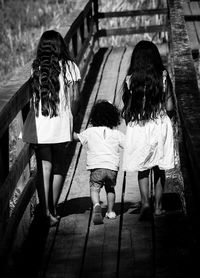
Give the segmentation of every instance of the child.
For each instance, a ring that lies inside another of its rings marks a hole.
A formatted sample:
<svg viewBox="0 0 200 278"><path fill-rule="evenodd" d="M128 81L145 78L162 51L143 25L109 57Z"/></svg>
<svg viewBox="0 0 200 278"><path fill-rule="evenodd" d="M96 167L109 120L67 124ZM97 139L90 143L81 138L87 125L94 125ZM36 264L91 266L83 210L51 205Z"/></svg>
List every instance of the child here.
<svg viewBox="0 0 200 278"><path fill-rule="evenodd" d="M124 105L122 114L125 119L127 126L124 149L123 166L124 171L138 171L138 180L141 196L141 202L142 206L140 218L141 220L149 217L151 213L149 199L149 177L150 169L154 169L155 199L155 215L160 215L163 213L162 206L162 196L165 179L165 170L174 168L174 144L172 124L170 118L173 114L174 104L172 89L172 84L168 73L163 64L158 49L154 43L147 41L140 41L135 47L133 51L127 76L124 81L123 88L123 97Z"/></svg>
<svg viewBox="0 0 200 278"><path fill-rule="evenodd" d="M120 159L120 147L123 147L124 134L115 128L120 124L120 114L117 108L106 100L99 100L94 106L91 112L90 120L92 127L88 128L79 134L74 133L74 139L79 140L83 145L87 145L87 170L90 170L90 193L93 206L93 220L94 224L103 224L103 219L101 211L100 198L100 190L104 185L107 195L107 203L108 207L106 215L108 219L116 219L116 214L113 210L115 199L115 188Z"/></svg>
<svg viewBox="0 0 200 278"><path fill-rule="evenodd" d="M31 108L25 123L22 137L24 141L32 144L35 151L39 178L41 182L37 187L39 199L44 208L44 214L49 220L51 225L55 225L58 221L58 217L56 213L56 207L60 194L65 175L65 167L67 154L66 143L72 140L73 120L72 112L76 113L78 101L78 95L77 84L80 79L80 73L78 68L68 53L66 44L60 33L50 30L43 33L39 42L36 57L32 64L32 71L30 80L32 91ZM52 212L50 212L49 192L51 188L53 191L53 205Z"/></svg>

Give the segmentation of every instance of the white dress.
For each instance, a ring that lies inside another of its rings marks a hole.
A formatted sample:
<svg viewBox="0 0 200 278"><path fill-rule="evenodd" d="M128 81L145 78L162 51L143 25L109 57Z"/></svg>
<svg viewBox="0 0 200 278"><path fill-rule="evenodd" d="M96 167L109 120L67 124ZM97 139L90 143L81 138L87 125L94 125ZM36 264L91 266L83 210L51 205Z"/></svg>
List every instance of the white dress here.
<svg viewBox="0 0 200 278"><path fill-rule="evenodd" d="M78 68L74 62L68 61L69 69L66 65L66 75L65 77L67 81L68 86L67 91L67 96L66 98L64 87L64 83L62 69L59 76L60 88L59 95L60 101L58 111L58 116L49 118L50 116L46 117L42 115L41 110L41 100L39 106L39 115L37 118L35 115L35 111L32 107L25 122L22 133L22 138L24 142L36 144L60 143L70 141L72 140L73 124L73 117L71 112L71 108L70 99L73 92L72 87L74 83L80 79L80 73Z"/></svg>
<svg viewBox="0 0 200 278"><path fill-rule="evenodd" d="M164 111L157 119L148 121L143 125L134 122L127 125L124 148L123 163L123 167L122 165L124 171L143 171L151 168L157 166L162 170L166 170L174 168L174 146L173 131L172 124L170 119Z"/></svg>

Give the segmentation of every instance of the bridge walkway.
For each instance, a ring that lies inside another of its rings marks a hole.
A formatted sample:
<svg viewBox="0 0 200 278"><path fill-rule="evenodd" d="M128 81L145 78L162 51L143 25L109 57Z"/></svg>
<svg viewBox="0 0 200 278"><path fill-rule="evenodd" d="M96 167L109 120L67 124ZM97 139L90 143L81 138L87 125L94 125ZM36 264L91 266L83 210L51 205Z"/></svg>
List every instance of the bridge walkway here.
<svg viewBox="0 0 200 278"><path fill-rule="evenodd" d="M117 215L117 219L112 221L104 218L104 224L95 226L92 221L92 211L89 193L89 174L86 170L86 150L78 143L74 143L71 149L71 153L69 168L59 203L58 210L62 217L57 227L48 228L45 222L36 216L30 228L29 233L21 251L17 256L8 273L8 277L51 278L55 277L60 278L97 277L125 277L158 278L171 277L175 278L182 277L192 277L195 272L196 259L194 239L189 221L185 213L181 175L178 163L175 170L167 173L167 179L163 203L167 213L159 217L153 217L151 221L139 221L140 197L136 173L127 173L126 183L123 185L123 171L119 171L116 188L116 201L115 208ZM83 98L80 114L79 129L83 130L87 127L89 114L93 103L99 99L106 99L119 103L118 98L121 85L129 64L132 48L119 47L121 48L100 48L94 57L82 92ZM101 199L104 216L106 211L106 197L103 188L101 194ZM125 125L123 121L119 129L125 132Z"/></svg>

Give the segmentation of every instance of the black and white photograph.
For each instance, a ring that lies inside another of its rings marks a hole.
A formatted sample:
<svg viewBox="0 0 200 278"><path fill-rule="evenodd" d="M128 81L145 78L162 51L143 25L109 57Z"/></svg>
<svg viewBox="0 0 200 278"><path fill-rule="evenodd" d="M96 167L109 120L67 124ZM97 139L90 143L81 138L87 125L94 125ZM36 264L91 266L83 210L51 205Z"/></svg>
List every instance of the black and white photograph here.
<svg viewBox="0 0 200 278"><path fill-rule="evenodd" d="M200 72L200 0L0 0L0 278L190 278L198 276L200 247Z"/></svg>

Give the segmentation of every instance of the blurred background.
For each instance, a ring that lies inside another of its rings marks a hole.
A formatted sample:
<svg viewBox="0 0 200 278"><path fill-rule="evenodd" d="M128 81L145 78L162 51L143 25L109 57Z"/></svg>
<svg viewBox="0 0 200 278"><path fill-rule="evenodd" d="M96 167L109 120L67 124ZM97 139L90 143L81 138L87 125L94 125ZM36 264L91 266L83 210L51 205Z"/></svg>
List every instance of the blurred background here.
<svg viewBox="0 0 200 278"><path fill-rule="evenodd" d="M59 28L59 26L64 25L66 19L69 14L74 11L79 3L79 0L1 0L0 3L0 85L4 85L18 70L34 57L37 44L40 37L44 30ZM100 11L114 11L133 10L149 8L160 8L165 6L166 0L99 0ZM102 19L100 24L100 28L113 28L121 26L131 27L147 25L153 23L162 23L163 19L163 15L150 16L136 17ZM144 35L118 36L101 39L101 47L110 44L114 46L128 44L136 44L143 36L147 39L152 39L158 43L166 39L166 34L155 35L145 34Z"/></svg>

